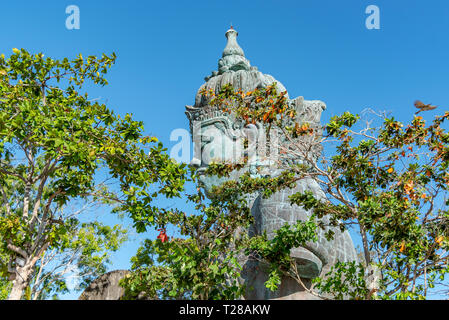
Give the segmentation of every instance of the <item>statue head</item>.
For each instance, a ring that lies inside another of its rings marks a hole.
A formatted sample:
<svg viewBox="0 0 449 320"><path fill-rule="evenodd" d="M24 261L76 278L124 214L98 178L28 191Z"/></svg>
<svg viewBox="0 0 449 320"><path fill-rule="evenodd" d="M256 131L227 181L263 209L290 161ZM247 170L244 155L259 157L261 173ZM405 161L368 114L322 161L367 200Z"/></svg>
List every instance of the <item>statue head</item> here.
<svg viewBox="0 0 449 320"><path fill-rule="evenodd" d="M297 163L301 163L304 159L294 154L280 154L281 145L285 146L287 142L279 129L274 127L270 128L264 123L252 123L248 124L240 119L236 119L234 115L222 111L222 107L210 104L203 98L201 106L186 106L186 113L190 121L190 126L194 144L194 155L191 164L197 167L200 181L208 192L215 185L219 185L227 179L236 179L244 172L248 171L252 177L269 176L276 176L280 171L277 165L286 161ZM301 120L312 124L315 128L319 128L319 117L325 105L320 101L306 101L301 97L289 101L295 108ZM221 178L201 175L212 162L223 163L244 164L241 170L235 171L227 178ZM315 160L318 156L322 146L318 146L310 152ZM316 135L312 137L302 137L305 146L307 139L316 139Z"/></svg>
<svg viewBox="0 0 449 320"><path fill-rule="evenodd" d="M247 124L234 118L231 114L221 113L221 111L206 107L201 109L194 110L192 107L188 107L188 116L201 120L191 121L191 127L194 146L194 154L191 164L198 168L199 181L205 189L207 195L214 185L219 185L229 179L237 179L244 172L249 170L254 176L256 167L260 164L260 156L257 154L261 152L257 147L259 142L263 137L261 128L259 124ZM243 164L243 168L233 171L229 177L225 178L224 177L210 176L203 174L209 165L214 162L219 163ZM247 158L246 165L244 159Z"/></svg>
<svg viewBox="0 0 449 320"><path fill-rule="evenodd" d="M231 27L226 33L227 43L221 58L218 62L218 71L213 71L211 75L205 78L206 83L201 86L196 95L194 106L186 106L186 114L190 122L190 128L194 144L194 157L191 164L198 167L199 178L207 192L214 185L220 184L226 180L225 178L209 177L201 174L212 161L237 163L242 162L245 156L248 160L247 165L242 169L231 174L231 179L235 179L245 171L249 170L251 174L256 175L266 166L264 154L266 145L263 141L266 137L264 125L258 124L246 124L227 112L223 112L221 106L211 105L210 99L202 93L211 92L218 94L224 85L230 84L234 89L246 92L265 87L276 83L276 89L280 92L286 92L285 87L271 76L260 72L257 68L250 65L237 41L237 31ZM248 147L244 148L245 139Z"/></svg>

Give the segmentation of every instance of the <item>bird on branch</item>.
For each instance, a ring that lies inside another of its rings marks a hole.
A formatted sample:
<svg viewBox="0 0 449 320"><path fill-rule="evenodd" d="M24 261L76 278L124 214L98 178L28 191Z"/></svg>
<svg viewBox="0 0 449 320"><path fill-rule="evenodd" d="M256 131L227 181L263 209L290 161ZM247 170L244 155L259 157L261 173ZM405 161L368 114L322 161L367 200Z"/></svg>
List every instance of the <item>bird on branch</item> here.
<svg viewBox="0 0 449 320"><path fill-rule="evenodd" d="M422 111L426 111L435 109L438 106L434 106L430 104L424 104L422 101L418 100L414 102L414 104L416 108L421 109L414 114L417 114Z"/></svg>

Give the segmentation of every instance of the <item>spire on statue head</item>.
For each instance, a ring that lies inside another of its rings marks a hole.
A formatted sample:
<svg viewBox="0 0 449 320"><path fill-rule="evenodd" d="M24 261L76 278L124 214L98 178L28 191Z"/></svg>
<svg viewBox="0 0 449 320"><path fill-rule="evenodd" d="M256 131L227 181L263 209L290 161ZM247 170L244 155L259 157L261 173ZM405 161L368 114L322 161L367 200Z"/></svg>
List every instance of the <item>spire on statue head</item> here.
<svg viewBox="0 0 449 320"><path fill-rule="evenodd" d="M230 29L225 33L227 40L228 40L222 56L224 57L228 55L236 55L243 56L244 58L244 53L242 49L237 42L237 40L238 32L234 29L232 25L231 25Z"/></svg>
<svg viewBox="0 0 449 320"><path fill-rule="evenodd" d="M238 31L236 31L231 23L230 29L226 31L225 35L227 39L227 43L224 49L222 54L222 58L218 62L218 71L213 71L211 75L204 78L206 81L218 75L228 72L233 72L241 70L249 71L258 69L255 67L251 67L250 63L245 57L244 52L237 42Z"/></svg>

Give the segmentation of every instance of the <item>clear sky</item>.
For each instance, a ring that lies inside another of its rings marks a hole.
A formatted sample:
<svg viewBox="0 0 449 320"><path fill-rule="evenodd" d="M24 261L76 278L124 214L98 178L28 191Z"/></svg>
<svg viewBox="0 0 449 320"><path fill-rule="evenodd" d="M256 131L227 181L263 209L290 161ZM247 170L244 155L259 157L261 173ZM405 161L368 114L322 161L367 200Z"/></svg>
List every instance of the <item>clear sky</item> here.
<svg viewBox="0 0 449 320"><path fill-rule="evenodd" d="M186 104L193 104L196 91L204 81L204 77L216 68L226 41L224 34L232 23L239 33L238 41L249 60L263 72L272 75L286 86L291 98L302 95L307 99L321 99L328 105L321 120L326 121L333 115L346 111L359 112L368 107L378 110L389 110L398 120L409 121L416 110L412 103L417 99L438 105L440 111L448 110L449 102L449 2L445 0L420 1L412 0L369 0L345 1L325 0L259 1L243 0L139 1L134 0L118 1L47 0L43 1L2 1L0 25L0 53L10 54L12 48L22 48L56 58L73 57L82 52L83 56L114 52L118 55L117 62L108 75L109 85L105 87L91 87L88 91L92 98L99 98L118 114L133 113L135 119L143 121L147 134L156 135L169 149L175 142L169 142L170 132L178 127L188 129L188 122L183 110ZM138 247L135 241L126 247L114 259L113 269L129 267L129 259ZM66 7L73 4L80 8L80 30L66 29ZM376 5L380 10L380 29L368 30L365 25L367 5ZM436 112L425 112L423 118L429 118Z"/></svg>

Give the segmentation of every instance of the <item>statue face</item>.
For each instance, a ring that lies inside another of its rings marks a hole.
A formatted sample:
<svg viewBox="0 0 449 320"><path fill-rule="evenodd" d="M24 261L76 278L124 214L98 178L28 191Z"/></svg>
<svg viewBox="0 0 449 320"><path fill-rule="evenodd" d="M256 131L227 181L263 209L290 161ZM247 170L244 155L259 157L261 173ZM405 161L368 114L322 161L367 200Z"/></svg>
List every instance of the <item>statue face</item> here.
<svg viewBox="0 0 449 320"><path fill-rule="evenodd" d="M277 171L275 166L278 153L278 142L277 137L274 131L270 131L270 147L268 150L264 128L254 124L250 124L243 126L231 122L230 118L220 117L195 123L193 127L194 157L191 164L198 167L199 180L208 194L214 185L219 185L228 180L237 180L245 171L249 171L252 176L262 176L276 174ZM231 172L229 177L225 177L209 176L202 174L211 163L230 163L235 164L242 163L245 156L249 162L242 169Z"/></svg>
<svg viewBox="0 0 449 320"><path fill-rule="evenodd" d="M202 174L210 163L216 162L237 163L242 162L244 154L243 144L245 137L245 130L237 129L232 128L229 120L225 118L217 118L196 123L193 127L194 157L191 164L198 167L199 180L204 187L207 193L215 185L219 185L225 181L231 179L236 179L241 173L234 172L229 178L220 178L216 176L207 176Z"/></svg>

